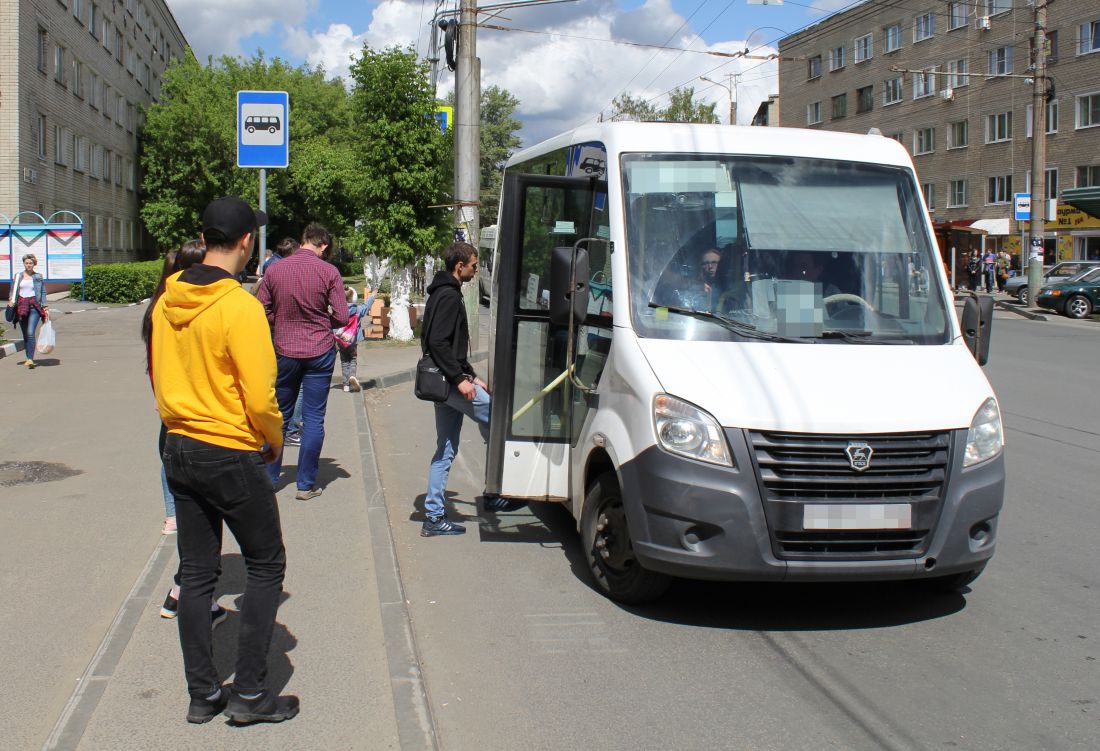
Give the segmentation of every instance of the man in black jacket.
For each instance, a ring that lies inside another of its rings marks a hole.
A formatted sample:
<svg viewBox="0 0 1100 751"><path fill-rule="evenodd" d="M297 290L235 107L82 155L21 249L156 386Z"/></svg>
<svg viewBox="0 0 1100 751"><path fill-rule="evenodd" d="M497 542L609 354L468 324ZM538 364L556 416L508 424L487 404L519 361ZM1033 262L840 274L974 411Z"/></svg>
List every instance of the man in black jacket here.
<svg viewBox="0 0 1100 751"><path fill-rule="evenodd" d="M437 438L437 446L430 465L427 495L425 500L426 516L421 532L424 537L464 534L466 528L447 519L444 505L446 484L451 466L458 449L463 416L468 416L478 424L484 439L488 440L491 400L487 384L476 375L468 360L469 339L468 323L460 285L473 279L478 269L477 249L468 243L454 242L444 252L445 269L438 272L427 289L429 295L424 313L424 334L428 353L452 386L447 401L434 403ZM498 497L486 497L484 510L496 512L517 510L527 504Z"/></svg>

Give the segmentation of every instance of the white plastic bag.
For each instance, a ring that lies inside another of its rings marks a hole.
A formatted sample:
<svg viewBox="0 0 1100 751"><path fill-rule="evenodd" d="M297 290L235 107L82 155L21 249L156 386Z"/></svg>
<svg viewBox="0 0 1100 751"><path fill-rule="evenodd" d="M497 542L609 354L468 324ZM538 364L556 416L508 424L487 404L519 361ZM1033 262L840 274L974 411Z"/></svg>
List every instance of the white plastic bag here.
<svg viewBox="0 0 1100 751"><path fill-rule="evenodd" d="M48 354L52 352L56 343L56 336L51 320L46 320L39 330L36 339L36 351L40 354Z"/></svg>

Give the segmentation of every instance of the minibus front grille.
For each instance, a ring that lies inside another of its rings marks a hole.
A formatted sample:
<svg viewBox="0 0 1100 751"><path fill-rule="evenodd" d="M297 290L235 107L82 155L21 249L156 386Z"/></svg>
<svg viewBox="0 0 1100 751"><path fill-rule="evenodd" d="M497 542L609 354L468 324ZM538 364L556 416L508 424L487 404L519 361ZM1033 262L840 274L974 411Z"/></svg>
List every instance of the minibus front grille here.
<svg viewBox="0 0 1100 751"><path fill-rule="evenodd" d="M951 433L945 432L861 435L840 435L747 431L776 556L802 560L850 560L913 557L923 554L942 507L951 453ZM910 504L912 529L900 530L803 530L803 512L807 504L900 504ZM871 449L869 467L856 470L847 452L852 445L867 444Z"/></svg>

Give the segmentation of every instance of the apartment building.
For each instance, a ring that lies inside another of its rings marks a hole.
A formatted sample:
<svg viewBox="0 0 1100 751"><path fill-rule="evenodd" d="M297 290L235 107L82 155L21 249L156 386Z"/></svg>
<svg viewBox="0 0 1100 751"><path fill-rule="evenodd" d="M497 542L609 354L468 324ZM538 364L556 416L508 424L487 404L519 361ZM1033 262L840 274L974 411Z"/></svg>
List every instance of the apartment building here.
<svg viewBox="0 0 1100 751"><path fill-rule="evenodd" d="M982 246L1008 250L1019 257L1021 229L1013 219L1013 193L1030 191L1033 81L1026 78L1035 56L1033 0L911 0L903 5L892 0L869 0L780 41L779 86L783 126L865 133L873 128L905 145L913 157L945 259ZM1048 197L1060 200L1065 189L1100 185L1100 2L1096 0L1059 0L1048 4L1048 74L1052 82L1046 119ZM1100 218L1059 200L1056 221L1047 223L1047 259L1100 258Z"/></svg>
<svg viewBox="0 0 1100 751"><path fill-rule="evenodd" d="M164 0L0 0L0 89L4 116L0 119L0 213L10 219L20 212L33 211L47 218L59 211L72 211L83 221L86 262L93 263L133 260L156 252L139 216L138 136L142 127L141 108L159 98L161 76L170 61L185 54L186 41ZM38 221L31 215L22 215L22 222ZM72 221L72 216L62 215L58 221Z"/></svg>

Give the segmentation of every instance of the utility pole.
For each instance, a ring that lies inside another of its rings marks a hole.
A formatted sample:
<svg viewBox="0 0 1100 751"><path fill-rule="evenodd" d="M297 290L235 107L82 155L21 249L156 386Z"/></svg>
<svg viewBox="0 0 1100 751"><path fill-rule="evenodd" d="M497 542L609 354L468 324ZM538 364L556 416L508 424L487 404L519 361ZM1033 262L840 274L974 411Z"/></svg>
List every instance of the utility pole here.
<svg viewBox="0 0 1100 751"><path fill-rule="evenodd" d="M455 228L465 230L466 241L478 249L479 233L480 139L480 62L476 56L476 25L477 11L476 0L461 0L456 54L455 103ZM463 294L470 326L470 342L472 348L477 346L479 290L477 279L466 285Z"/></svg>
<svg viewBox="0 0 1100 751"><path fill-rule="evenodd" d="M1039 0L1035 6L1034 80L1033 89L1031 189L1030 219L1029 224L1030 248L1024 248L1028 253L1028 273L1029 303L1034 308L1042 284L1043 268L1043 240L1045 232L1046 204L1046 123L1047 89L1046 71L1047 45L1046 29L1048 0Z"/></svg>
<svg viewBox="0 0 1100 751"><path fill-rule="evenodd" d="M739 79L739 74L727 74L728 83L725 83L711 79L705 76L700 76L700 80L706 81L722 87L726 89L729 96L729 125L736 125L736 111L737 103L736 88L737 84L735 80Z"/></svg>

